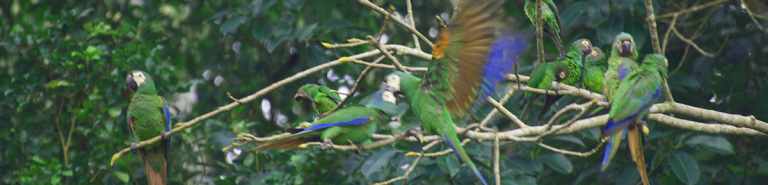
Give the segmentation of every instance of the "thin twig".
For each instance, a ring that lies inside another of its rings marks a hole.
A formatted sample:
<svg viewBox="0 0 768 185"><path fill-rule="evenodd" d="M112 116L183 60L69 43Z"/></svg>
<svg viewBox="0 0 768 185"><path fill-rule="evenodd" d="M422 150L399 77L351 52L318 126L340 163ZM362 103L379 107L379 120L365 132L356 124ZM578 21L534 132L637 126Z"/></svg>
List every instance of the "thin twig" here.
<svg viewBox="0 0 768 185"><path fill-rule="evenodd" d="M415 29L415 27L411 27L406 23L399 19L393 19L394 21L406 29L413 34L416 34L421 40L429 45L429 47L433 47L433 43L426 37ZM358 0L359 3L385 16L391 17L392 16L389 12L368 0Z"/></svg>
<svg viewBox="0 0 768 185"><path fill-rule="evenodd" d="M681 33L674 27L670 27L669 29L671 29L674 34L680 39L687 44L693 46L694 48L695 49L703 55L711 58L715 57L715 54L708 52L703 49L697 44L692 40L686 37Z"/></svg>
<svg viewBox="0 0 768 185"><path fill-rule="evenodd" d="M681 15L690 13L694 12L713 6L728 2L730 0L717 0L713 1L697 5L695 5L685 9L673 12L663 14L657 17L657 19L661 19L673 17L676 15Z"/></svg>
<svg viewBox="0 0 768 185"><path fill-rule="evenodd" d="M494 139L494 147L493 151L494 157L494 164L493 168L496 185L501 185L500 166L500 147L498 133L496 133Z"/></svg>
<svg viewBox="0 0 768 185"><path fill-rule="evenodd" d="M370 42L366 40L356 39L358 38L347 39L347 43L333 43L321 42L321 45L324 47L329 49L344 48L354 47L364 45L370 43Z"/></svg>
<svg viewBox="0 0 768 185"><path fill-rule="evenodd" d="M487 101L493 106L496 108L493 110L497 110L499 111L506 116L514 123L519 127L517 128L523 128L530 127L524 123L512 113L503 106L503 105L492 98L491 97L487 97Z"/></svg>
<svg viewBox="0 0 768 185"><path fill-rule="evenodd" d="M375 38L370 36L369 35L368 39L372 42L373 46L374 46L378 49L394 64L397 69L404 72L408 72L406 68L400 63L398 59L393 56L390 52L385 49L384 45Z"/></svg>
<svg viewBox="0 0 768 185"><path fill-rule="evenodd" d="M480 128L483 129L488 129L486 125L492 120L495 115L499 113L499 110L497 109L492 109L491 112L488 113L480 123ZM502 105L506 103L512 96L514 94L514 90L510 89L499 101L498 103Z"/></svg>
<svg viewBox="0 0 768 185"><path fill-rule="evenodd" d="M536 143L541 147L557 153L561 153L561 154L574 156L581 157L587 157L592 155L598 151L606 141L607 140L601 140L601 142L589 151L585 152L580 152L562 149L561 149L545 144L542 142Z"/></svg>
<svg viewBox="0 0 768 185"><path fill-rule="evenodd" d="M414 31L415 29L415 23L413 11L413 5L412 0L404 0L406 1L407 15L408 20L410 23L409 27L410 26ZM417 35L412 33L413 43L414 41L414 47L419 50L422 50L419 40Z"/></svg>
<svg viewBox="0 0 768 185"><path fill-rule="evenodd" d="M536 26L536 37L537 47L538 63L540 64L545 62L545 54L543 42L543 26L544 22L542 12L541 13L542 5L542 0L536 0Z"/></svg>
<svg viewBox="0 0 768 185"><path fill-rule="evenodd" d="M423 157L419 156L409 165L407 169L404 173L403 175L387 180L382 182L374 183L374 185L384 185L391 184L398 181L402 180L407 181L408 176L409 176L418 164ZM403 183L406 184L408 183Z"/></svg>
<svg viewBox="0 0 768 185"><path fill-rule="evenodd" d="M333 112L344 106L351 98L358 89L359 88L359 84L364 78L373 68L372 66L366 66L358 76L349 93L349 95L340 102L330 111L327 112L329 113ZM385 56L380 56L380 57L376 59L371 63L373 64L377 64L383 60Z"/></svg>

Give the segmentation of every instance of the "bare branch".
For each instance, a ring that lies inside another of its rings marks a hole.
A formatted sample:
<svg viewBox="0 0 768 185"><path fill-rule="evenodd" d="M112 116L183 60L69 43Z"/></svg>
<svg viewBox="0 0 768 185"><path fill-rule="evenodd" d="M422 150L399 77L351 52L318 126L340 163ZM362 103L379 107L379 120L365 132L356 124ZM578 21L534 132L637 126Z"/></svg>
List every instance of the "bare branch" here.
<svg viewBox="0 0 768 185"><path fill-rule="evenodd" d="M529 126L524 123L512 113L504 107L503 106L503 105L492 98L491 97L487 97L487 101L493 106L496 108L494 110L500 111L501 112L510 119L514 123L520 128L525 128Z"/></svg>
<svg viewBox="0 0 768 185"><path fill-rule="evenodd" d="M429 45L429 47L433 47L433 43L426 37L413 27L410 26L406 23L399 19L392 19L392 20L408 30L410 32L413 34L417 35L420 39ZM392 17L392 16L389 12L368 0L358 0L359 3L383 15L388 17Z"/></svg>
<svg viewBox="0 0 768 185"><path fill-rule="evenodd" d="M688 8L681 10L664 14L657 17L657 19L661 19L668 18L681 15L695 12L713 6L719 5L728 2L728 0L717 0L709 2L698 5L692 6Z"/></svg>
<svg viewBox="0 0 768 185"><path fill-rule="evenodd" d="M675 35L684 42L692 46L703 55L711 58L715 57L715 54L713 54L710 52L708 52L703 49L697 44L692 40L687 38L674 27L670 27L670 28Z"/></svg>

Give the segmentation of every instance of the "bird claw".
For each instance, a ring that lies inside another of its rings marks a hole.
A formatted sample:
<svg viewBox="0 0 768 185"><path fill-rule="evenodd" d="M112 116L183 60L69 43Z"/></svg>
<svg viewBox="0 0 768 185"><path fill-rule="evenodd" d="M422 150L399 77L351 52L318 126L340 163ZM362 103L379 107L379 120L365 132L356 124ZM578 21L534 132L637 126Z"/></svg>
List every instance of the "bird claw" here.
<svg viewBox="0 0 768 185"><path fill-rule="evenodd" d="M130 145L130 149L132 153L135 153L136 152L138 148L138 144L136 143L131 143Z"/></svg>
<svg viewBox="0 0 768 185"><path fill-rule="evenodd" d="M333 145L332 141L328 140L325 140L320 144L320 148L324 150L332 149Z"/></svg>

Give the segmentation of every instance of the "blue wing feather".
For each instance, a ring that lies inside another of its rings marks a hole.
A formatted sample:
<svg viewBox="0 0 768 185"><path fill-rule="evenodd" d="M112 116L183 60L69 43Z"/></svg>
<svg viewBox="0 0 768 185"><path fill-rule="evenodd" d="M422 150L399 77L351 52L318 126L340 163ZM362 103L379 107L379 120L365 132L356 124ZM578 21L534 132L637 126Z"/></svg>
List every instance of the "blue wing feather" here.
<svg viewBox="0 0 768 185"><path fill-rule="evenodd" d="M344 121L331 123L315 124L310 127L304 129L299 133L303 133L310 132L320 130L331 127L355 126L363 125L369 122L369 117L365 116L367 117L361 117L353 119L348 121Z"/></svg>
<svg viewBox="0 0 768 185"><path fill-rule="evenodd" d="M525 49L527 45L526 41L519 37L505 36L497 39L492 45L488 55L487 62L484 66L483 75L483 81L481 87L481 92L480 96L481 102L485 97L493 95L497 88L498 83L504 79L505 75L511 71L517 61L517 57L521 55Z"/></svg>

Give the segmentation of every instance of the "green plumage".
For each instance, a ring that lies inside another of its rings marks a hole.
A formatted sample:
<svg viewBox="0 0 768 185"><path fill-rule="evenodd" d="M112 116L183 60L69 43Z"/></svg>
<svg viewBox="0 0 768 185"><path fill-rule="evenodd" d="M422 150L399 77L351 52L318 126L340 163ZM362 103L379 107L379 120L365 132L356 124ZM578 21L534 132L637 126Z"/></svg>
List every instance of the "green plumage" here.
<svg viewBox="0 0 768 185"><path fill-rule="evenodd" d="M166 129L167 118L163 110L165 105L165 101L162 97L157 95L155 85L151 77L146 73L139 71L133 71L128 78L129 88L134 91L129 105L127 111L127 117L130 129L135 138L142 140L146 140L163 134ZM167 175L167 161L166 156L167 148L167 143L162 144L154 144L143 148L139 151L145 166L145 171L149 184L154 185L165 184Z"/></svg>
<svg viewBox="0 0 768 185"><path fill-rule="evenodd" d="M306 84L301 86L293 97L301 101L307 101L306 103L310 104L312 108L314 113L319 116L327 113L335 108L337 104L341 102L341 98L336 91L328 87L314 84Z"/></svg>
<svg viewBox="0 0 768 185"><path fill-rule="evenodd" d="M535 68L531 75L531 78L528 82L529 86L536 88L550 90L552 82L558 81L558 82L570 85L578 85L579 81L582 80L582 68L584 67L583 60L585 56L591 53L592 49L591 42L587 39L580 39L571 43L566 54L566 57L555 61L541 64Z"/></svg>
<svg viewBox="0 0 768 185"><path fill-rule="evenodd" d="M651 183L648 177L642 144L641 133L642 126L639 121L647 115L651 106L662 98L662 82L667 76L667 59L662 55L656 54L646 55L641 66L622 80L612 99L609 114L609 121L603 129L603 134L611 137L608 144L606 146L606 150L603 156L602 168L604 171L617 151L624 133L627 132L628 141L632 159L635 163L643 184L647 185Z"/></svg>
<svg viewBox="0 0 768 185"><path fill-rule="evenodd" d="M608 69L605 74L604 81L604 87L603 94L611 101L613 94L618 87L621 80L637 68L636 61L638 57L638 54L635 42L632 36L627 33L619 33L611 46L611 53L608 59Z"/></svg>
<svg viewBox="0 0 768 185"><path fill-rule="evenodd" d="M558 9L555 3L551 0L542 0L541 9L542 17L544 25L543 27L545 32L549 34L552 38L562 57L562 42L560 28L560 22ZM533 26L537 25L536 14L536 0L525 0L524 7L524 12Z"/></svg>
<svg viewBox="0 0 768 185"><path fill-rule="evenodd" d="M601 49L597 47L593 47L593 51L586 58L585 65L584 86L589 90L595 92L602 93L603 89L605 73L607 69L607 63L606 56Z"/></svg>

